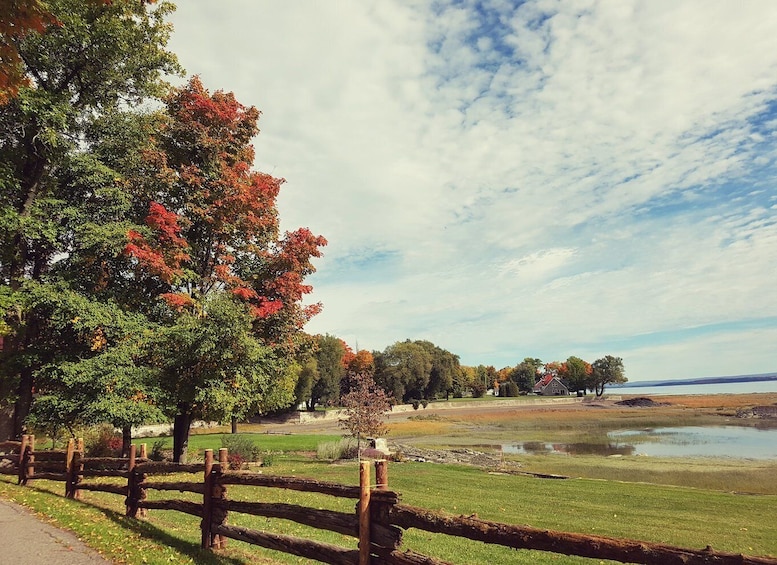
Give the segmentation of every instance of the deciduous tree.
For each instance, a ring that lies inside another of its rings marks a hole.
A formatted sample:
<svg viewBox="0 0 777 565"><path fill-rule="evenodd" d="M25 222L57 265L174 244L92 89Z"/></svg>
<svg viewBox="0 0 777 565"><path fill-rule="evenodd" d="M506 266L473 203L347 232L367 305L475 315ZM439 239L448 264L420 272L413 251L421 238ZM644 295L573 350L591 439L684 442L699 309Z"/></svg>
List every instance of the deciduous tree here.
<svg viewBox="0 0 777 565"><path fill-rule="evenodd" d="M566 361L562 363L558 370L558 376L566 382L570 390L578 393L583 392L583 394L590 384L590 376L592 372L591 364L575 356L570 356Z"/></svg>
<svg viewBox="0 0 777 565"><path fill-rule="evenodd" d="M254 336L252 330L252 317L247 307L226 293L214 293L201 301L196 311L184 311L173 324L159 329L152 339L149 363L159 371L158 385L161 390L161 406L174 421L174 461L185 462L191 423L195 419L224 420L234 416L243 417L253 410L259 409L275 383L279 368L275 364L271 351Z"/></svg>
<svg viewBox="0 0 777 565"><path fill-rule="evenodd" d="M35 319L33 313L23 309L29 280L41 285L51 283L54 260L71 252L72 233L75 226L90 217L84 203L93 204L99 197L93 192L86 197L64 178L80 155L88 154L90 148L84 134L86 128L95 118L122 105L128 107L148 97L161 94L164 88L163 73L178 71L175 57L164 49L170 30L163 20L173 7L165 1L152 9L139 2L128 0L108 2L65 0L50 0L44 3L52 25L37 25L45 19L39 12L32 15L38 21L19 28L22 36L10 38L19 60L13 63L22 78L17 82L18 92L0 108L0 284L6 288L6 306L3 313L7 332L0 364L4 393L15 397L14 434L19 436L32 404L35 375L43 366L25 351L36 348L41 338L36 331L47 321ZM29 362L17 363L10 361L26 357Z"/></svg>
<svg viewBox="0 0 777 565"><path fill-rule="evenodd" d="M271 352L276 360L291 363L304 323L319 310L319 305L302 306L302 298L313 289L303 279L314 270L310 259L318 256L326 240L304 228L281 236L279 232L276 198L284 180L250 169L255 155L250 141L257 132L258 109L241 105L231 93L207 91L196 76L183 87L175 90L166 98L167 116L134 176L135 197L145 217L139 221L146 225L127 232L126 254L134 260L132 283L152 290L154 297L166 303L176 340L184 340L183 331L198 335L197 323L207 324L208 316L203 316L210 295L226 293L245 306L251 318L251 331ZM168 399L176 405L175 434L183 447L193 413L193 402L176 402L172 395ZM178 391L194 385L165 361L166 378L180 380ZM244 413L247 407L222 396L223 404ZM293 384L284 398L291 404L294 390ZM232 369L218 366L215 377ZM209 413L218 412L211 398ZM288 373L283 370L273 373L277 378ZM190 360L175 357L187 366ZM212 360L228 362L224 357Z"/></svg>
<svg viewBox="0 0 777 565"><path fill-rule="evenodd" d="M515 382L520 392L531 392L536 383L538 377L543 363L540 359L527 357L520 363L513 368L510 373L510 379Z"/></svg>
<svg viewBox="0 0 777 565"><path fill-rule="evenodd" d="M620 357L616 357L609 355L596 360L592 365L591 382L593 385L593 389L597 397L601 397L607 384L621 384L628 381L625 375L623 362Z"/></svg>
<svg viewBox="0 0 777 565"><path fill-rule="evenodd" d="M386 348L382 353L374 354L376 364L375 381L397 402L404 402L414 399L424 398L424 392L429 382L432 366L432 354L422 346L407 339L403 342L398 342Z"/></svg>
<svg viewBox="0 0 777 565"><path fill-rule="evenodd" d="M307 408L312 411L316 405L335 403L339 400L341 381L346 373L343 364L343 358L346 352L344 342L337 337L327 334L316 338L316 347L313 357L315 364L315 371Z"/></svg>
<svg viewBox="0 0 777 565"><path fill-rule="evenodd" d="M353 376L352 380L354 384L350 391L341 398L341 404L345 409L345 418L339 423L353 436L357 438L357 453L361 453L360 445L362 436L375 436L383 434L385 429L383 418L384 414L392 408L385 391L378 386L370 375L364 373L360 373Z"/></svg>

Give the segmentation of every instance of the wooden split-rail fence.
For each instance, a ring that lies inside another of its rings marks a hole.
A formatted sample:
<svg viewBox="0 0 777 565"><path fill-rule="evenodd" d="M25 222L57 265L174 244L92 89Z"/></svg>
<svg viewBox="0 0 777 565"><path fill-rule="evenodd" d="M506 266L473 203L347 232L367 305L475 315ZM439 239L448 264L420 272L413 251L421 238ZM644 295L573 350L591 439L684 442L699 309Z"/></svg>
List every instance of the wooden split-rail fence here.
<svg viewBox="0 0 777 565"><path fill-rule="evenodd" d="M0 459L12 464L0 465L0 472L18 475L18 483L24 485L32 480L43 479L65 482L65 497L80 498L81 491L99 491L125 496L126 515L140 519L151 509L179 511L201 518L201 544L204 549L223 549L229 538L333 565L441 565L447 562L401 548L404 529L414 528L517 549L527 549L630 563L658 565L777 565L777 558L749 556L715 551L710 548L695 550L645 542L546 530L482 520L475 517L453 516L402 504L400 494L389 489L387 461L374 461L376 485L371 485L371 464L361 461L359 487L301 478L276 476L229 470L227 449L219 449L217 460L212 450L205 450L205 463L186 465L149 461L143 444L138 452L134 445L128 458L84 457L83 440L70 440L66 450L35 451L34 436L24 436L21 442L0 442ZM229 485L281 488L357 500L355 514L282 503L229 500L226 493ZM317 541L230 525L227 521L230 512L290 520L305 525L358 538L357 550ZM190 492L203 496L201 502L178 499L147 500L148 490ZM169 482L152 478L175 473L200 474L200 480ZM110 484L85 481L96 477L118 477L126 479L126 484Z"/></svg>

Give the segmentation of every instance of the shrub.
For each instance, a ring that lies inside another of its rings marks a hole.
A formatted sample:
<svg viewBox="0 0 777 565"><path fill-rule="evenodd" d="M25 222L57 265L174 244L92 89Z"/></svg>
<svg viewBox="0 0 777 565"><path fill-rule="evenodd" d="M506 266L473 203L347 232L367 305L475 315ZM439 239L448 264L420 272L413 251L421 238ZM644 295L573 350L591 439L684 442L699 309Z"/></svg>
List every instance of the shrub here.
<svg viewBox="0 0 777 565"><path fill-rule="evenodd" d="M118 457L121 455L122 441L122 436L116 431L114 427L108 424L103 424L87 433L85 439L85 447L86 455L90 457Z"/></svg>
<svg viewBox="0 0 777 565"><path fill-rule="evenodd" d="M255 444L250 437L238 434L233 434L222 437L221 443L223 447L228 449L228 459L231 459L232 455L239 456L243 462L253 462L259 460L261 453L259 446Z"/></svg>
<svg viewBox="0 0 777 565"><path fill-rule="evenodd" d="M481 383L473 383L471 387L472 393L473 398L482 398L485 394L487 389L485 385Z"/></svg>
<svg viewBox="0 0 777 565"><path fill-rule="evenodd" d="M499 396L506 397L517 397L519 394L519 390L517 385L513 380L509 380L505 382L500 384L499 391Z"/></svg>
<svg viewBox="0 0 777 565"><path fill-rule="evenodd" d="M263 456L262 461L262 466L265 467L269 467L273 465L273 455L270 453L268 453Z"/></svg>
<svg viewBox="0 0 777 565"><path fill-rule="evenodd" d="M151 450L149 454L149 459L156 461L163 461L165 458L164 448L165 442L164 440L156 440L152 445Z"/></svg>
<svg viewBox="0 0 777 565"><path fill-rule="evenodd" d="M357 444L355 438L344 438L338 441L320 443L317 447L317 459L328 460L350 459L357 457Z"/></svg>
<svg viewBox="0 0 777 565"><path fill-rule="evenodd" d="M247 467L247 462L244 457L237 453L228 453L228 465L230 470L239 470L243 469Z"/></svg>

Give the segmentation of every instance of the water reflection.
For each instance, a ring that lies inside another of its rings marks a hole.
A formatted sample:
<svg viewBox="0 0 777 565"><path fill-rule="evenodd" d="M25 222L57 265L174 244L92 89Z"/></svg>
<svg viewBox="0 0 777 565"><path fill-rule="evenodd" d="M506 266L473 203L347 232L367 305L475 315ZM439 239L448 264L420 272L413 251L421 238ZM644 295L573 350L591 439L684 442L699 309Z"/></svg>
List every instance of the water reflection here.
<svg viewBox="0 0 777 565"><path fill-rule="evenodd" d="M756 427L724 426L696 427L686 427L625 430L610 433L601 441L569 443L550 443L538 441L506 444L501 445L505 454L526 454L530 455L549 454L616 456L643 455L662 457L724 457L758 459L777 459L777 428L772 426Z"/></svg>
<svg viewBox="0 0 777 565"><path fill-rule="evenodd" d="M553 444L535 441L520 443L503 445L502 449L504 453L515 454L528 454L535 455L548 454L593 455L609 456L616 455L629 455L633 454L635 450L635 446L621 443L607 443L581 442L565 444L557 443Z"/></svg>

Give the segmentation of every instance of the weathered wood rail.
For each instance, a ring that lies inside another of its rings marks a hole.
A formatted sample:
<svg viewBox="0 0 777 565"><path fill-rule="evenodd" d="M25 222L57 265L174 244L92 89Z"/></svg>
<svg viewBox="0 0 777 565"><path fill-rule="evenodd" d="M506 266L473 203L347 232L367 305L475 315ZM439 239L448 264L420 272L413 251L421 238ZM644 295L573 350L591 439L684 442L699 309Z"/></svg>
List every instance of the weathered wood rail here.
<svg viewBox="0 0 777 565"><path fill-rule="evenodd" d="M39 479L65 481L65 496L78 498L81 491L99 491L124 496L127 516L142 517L149 510L173 510L201 518L202 548L223 549L228 538L334 565L446 565L444 561L402 548L403 531L414 528L517 549L536 550L583 557L649 565L777 565L777 558L751 556L714 551L711 547L696 550L638 541L547 530L488 521L474 517L454 516L402 504L398 493L388 489L386 461L375 462L377 488L370 487L370 464L363 461L360 467L360 486L351 486L308 479L229 471L226 448L219 450L217 462L212 450L206 450L204 464L181 465L148 461L143 445L137 458L134 445L128 459L83 457L83 442L71 440L64 451L34 451L34 436L24 436L22 442L0 442L0 461L6 462L0 471L17 475L20 485ZM356 513L311 508L294 504L229 500L226 491L229 485L294 490L356 500ZM228 524L227 519L230 514L242 514L287 520L359 539L356 550L317 541L256 530ZM179 499L146 500L148 490L189 492L201 496L201 502ZM175 473L202 474L198 480L169 482L149 479L155 475L169 475ZM115 477L125 479L125 484L88 483L83 480L91 477Z"/></svg>

